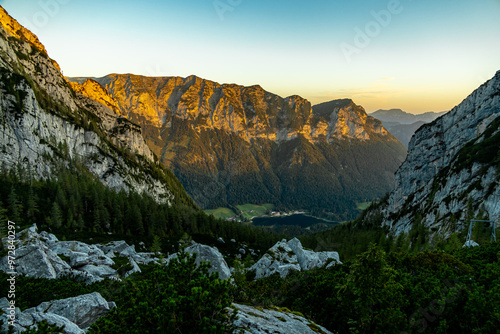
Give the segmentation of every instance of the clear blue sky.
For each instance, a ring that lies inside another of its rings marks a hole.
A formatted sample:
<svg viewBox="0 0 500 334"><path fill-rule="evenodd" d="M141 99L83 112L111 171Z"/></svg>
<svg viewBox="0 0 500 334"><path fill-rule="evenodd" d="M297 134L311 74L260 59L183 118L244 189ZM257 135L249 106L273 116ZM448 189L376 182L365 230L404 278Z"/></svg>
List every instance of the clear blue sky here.
<svg viewBox="0 0 500 334"><path fill-rule="evenodd" d="M85 0L3 0L0 4L22 24L37 34L52 58L58 61L66 76L103 76L110 73L130 73L157 76L187 76L192 74L222 83L259 84L265 89L283 96L297 94L309 99L313 104L338 98L350 97L371 112L381 108L400 108L413 113L449 110L500 69L500 0L313 0L309 1L283 0Z"/></svg>

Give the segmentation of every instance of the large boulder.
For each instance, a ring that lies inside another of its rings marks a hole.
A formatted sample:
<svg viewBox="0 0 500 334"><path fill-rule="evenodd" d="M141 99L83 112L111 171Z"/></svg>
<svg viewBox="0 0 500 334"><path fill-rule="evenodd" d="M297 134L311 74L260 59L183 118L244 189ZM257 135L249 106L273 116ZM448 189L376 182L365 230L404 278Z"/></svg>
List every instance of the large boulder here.
<svg viewBox="0 0 500 334"><path fill-rule="evenodd" d="M21 333L45 320L50 324L54 324L58 326L64 326L64 333L71 334L81 334L85 333L87 328L95 322L101 317L107 314L113 308L117 306L113 303L108 303L99 293L95 292L90 294L55 301L45 302L33 308L28 309L22 312L16 307L16 321L14 327L14 333ZM7 315L11 313L8 309L9 304L8 299L4 298L0 300L0 307L5 313L0 318L4 322L4 326L1 328L3 332L7 332L7 322L8 318Z"/></svg>
<svg viewBox="0 0 500 334"><path fill-rule="evenodd" d="M282 334L316 334L320 333L327 334L332 334L327 329L308 320L298 313L292 313L287 310L269 309L259 309L249 306L237 304L232 304L236 309L236 319L233 324L238 328L233 333L256 334L265 334L269 333Z"/></svg>
<svg viewBox="0 0 500 334"><path fill-rule="evenodd" d="M196 254L196 263L199 265L202 261L210 263L211 267L209 270L210 273L215 272L219 273L219 278L224 280L231 277L231 273L230 269L227 264L222 255L217 248L205 245L199 244L195 244L185 249L185 252L192 254ZM167 258L167 263L172 259L177 257L179 254L173 254Z"/></svg>
<svg viewBox="0 0 500 334"><path fill-rule="evenodd" d="M32 313L31 315L33 320L35 324L41 322L45 319L50 325L64 326L64 333L69 334L84 334L85 331L72 322L66 318L56 314L50 313Z"/></svg>
<svg viewBox="0 0 500 334"><path fill-rule="evenodd" d="M326 266L327 269L336 264L341 264L338 253L336 252L316 252L309 250L305 250L298 239L295 238L287 242L285 239L277 243L266 252L263 257L252 266L249 270L255 272L255 279L267 277L277 273L283 278L293 271L309 270Z"/></svg>
<svg viewBox="0 0 500 334"><path fill-rule="evenodd" d="M300 266L302 270L309 270L321 267L328 263L327 268L336 264L340 264L341 262L338 253L333 251L329 252L316 252L309 250L304 250L301 243L297 238L294 238L287 243L297 257Z"/></svg>
<svg viewBox="0 0 500 334"><path fill-rule="evenodd" d="M69 265L59 257L44 244L37 239L34 244L20 247L16 251L15 269L17 273L32 277L52 279L56 278L60 272L70 269ZM7 272L11 271L8 266L8 259L7 256L0 260L0 270Z"/></svg>
<svg viewBox="0 0 500 334"><path fill-rule="evenodd" d="M98 292L92 293L75 297L52 301L42 303L36 307L25 310L23 313L32 314L40 313L43 314L53 314L58 315L67 319L82 329L86 329L100 318L105 315L111 310L110 305Z"/></svg>
<svg viewBox="0 0 500 334"><path fill-rule="evenodd" d="M297 257L287 243L286 240L282 240L269 249L263 257L253 265L250 269L255 271L255 279L258 279L270 276L277 273L282 277L286 277L291 271L300 271L301 269Z"/></svg>

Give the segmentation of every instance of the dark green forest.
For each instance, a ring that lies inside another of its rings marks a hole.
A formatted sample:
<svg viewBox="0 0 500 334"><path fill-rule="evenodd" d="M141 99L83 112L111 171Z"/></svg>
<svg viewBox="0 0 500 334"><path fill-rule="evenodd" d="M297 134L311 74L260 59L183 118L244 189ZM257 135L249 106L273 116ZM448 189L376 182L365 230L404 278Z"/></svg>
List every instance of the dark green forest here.
<svg viewBox="0 0 500 334"><path fill-rule="evenodd" d="M159 204L148 195L122 191L117 192L105 186L77 163L73 163L69 168L61 168L54 178L43 181L34 180L28 171L23 169L0 170L0 220L5 222L8 218L19 226L30 226L36 222L39 229L49 231L63 240L79 240L92 243L114 240L125 240L132 243L144 242L151 246L155 237L159 238L164 252L177 251L179 239L186 238L205 243L214 243L219 236L226 240L233 239L259 250L265 251L278 240L280 236L246 225L223 221L208 215L191 205L175 204L176 205Z"/></svg>

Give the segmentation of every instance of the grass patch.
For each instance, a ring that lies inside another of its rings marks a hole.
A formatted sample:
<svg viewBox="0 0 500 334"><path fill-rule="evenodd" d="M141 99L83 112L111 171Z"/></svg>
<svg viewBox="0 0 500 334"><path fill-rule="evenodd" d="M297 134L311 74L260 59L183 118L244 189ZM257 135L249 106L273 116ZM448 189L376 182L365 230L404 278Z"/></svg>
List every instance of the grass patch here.
<svg viewBox="0 0 500 334"><path fill-rule="evenodd" d="M364 210L368 208L372 203L371 201L369 202L356 202L357 209L362 210Z"/></svg>
<svg viewBox="0 0 500 334"><path fill-rule="evenodd" d="M274 206L273 204L266 204L260 205L250 204L238 205L237 207L241 212L242 217L246 219L249 219L253 217L260 216L264 216L269 210L273 210Z"/></svg>
<svg viewBox="0 0 500 334"><path fill-rule="evenodd" d="M232 210L228 208L221 208L223 207L215 209L209 210L204 210L206 214L211 215L212 215L216 218L224 219L236 216L236 213Z"/></svg>

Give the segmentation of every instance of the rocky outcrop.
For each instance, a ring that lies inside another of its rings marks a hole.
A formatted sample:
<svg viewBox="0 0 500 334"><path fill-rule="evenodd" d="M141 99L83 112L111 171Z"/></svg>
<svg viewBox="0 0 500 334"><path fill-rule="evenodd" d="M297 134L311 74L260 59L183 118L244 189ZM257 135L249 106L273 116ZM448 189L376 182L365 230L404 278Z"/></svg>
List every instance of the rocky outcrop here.
<svg viewBox="0 0 500 334"><path fill-rule="evenodd" d="M49 324L54 324L58 326L64 326L64 333L73 334L81 334L85 333L87 328L95 322L101 317L105 315L114 307L114 303L108 303L99 293L95 292L90 294L42 303L36 307L28 309L22 312L18 308L14 311L16 316L16 321L14 328L14 333L21 333L45 319ZM8 300L4 297L0 302L0 306L5 313L0 316L0 320L4 321L3 331L7 332L7 325L8 317L11 313Z"/></svg>
<svg viewBox="0 0 500 334"><path fill-rule="evenodd" d="M223 280L227 279L231 277L231 271L228 266L222 255L216 247L212 247L205 245L195 243L184 250L187 254L196 254L196 264L198 265L202 262L208 262L211 266L209 270L209 273L217 272L219 274L219 278ZM167 258L167 262L175 258L177 258L178 254L173 254Z"/></svg>
<svg viewBox="0 0 500 334"><path fill-rule="evenodd" d="M316 252L309 250L304 250L298 238L294 238L287 242L285 239L277 243L266 252L263 257L252 266L249 271L255 271L255 279L267 277L277 273L283 278L287 276L290 272L295 271L310 270L323 267L329 268L337 264L341 264L338 253L336 252Z"/></svg>
<svg viewBox="0 0 500 334"><path fill-rule="evenodd" d="M326 329L308 320L298 313L294 313L287 310L257 308L249 306L237 304L232 304L236 309L236 319L233 324L238 328L233 333L256 334L265 334L269 333L282 334L315 334L320 333L327 334L332 333Z"/></svg>
<svg viewBox="0 0 500 334"><path fill-rule="evenodd" d="M17 233L15 240L19 240L16 251L15 272L32 277L52 279L67 275L72 275L90 284L108 278L118 280L122 278L114 267L116 262L112 258L118 256L127 258L132 268L122 276L127 277L133 273L141 271L138 264L158 263L159 259L155 257L153 253L143 253L135 251L135 246L130 246L124 241L111 242L105 245L90 245L77 241L60 241L53 235L46 232L38 233L36 225ZM8 263L8 259L6 255L0 261L0 271L11 272ZM5 238L2 244L6 244Z"/></svg>
<svg viewBox="0 0 500 334"><path fill-rule="evenodd" d="M422 222L433 234L438 233L444 236L464 228L464 223L467 217L480 215L496 221L500 218L500 195L498 162L498 144L500 117L500 71L495 76L476 90L459 105L443 116L431 123L423 126L414 134L409 146L408 157L396 174L396 187L391 193L387 203L381 210L385 218L385 225L389 226L395 234L409 231L418 215L422 217Z"/></svg>
<svg viewBox="0 0 500 334"><path fill-rule="evenodd" d="M64 272L68 271L71 267L40 241L35 244L21 247L16 250L15 272L29 276L42 278L53 279ZM7 255L0 260L0 271L9 272L8 266Z"/></svg>
<svg viewBox="0 0 500 334"><path fill-rule="evenodd" d="M41 304L34 308L27 309L22 313L52 313L66 318L77 325L79 327L83 329L87 328L95 322L96 320L105 315L110 311L110 304L97 292L70 298L47 302Z"/></svg>

